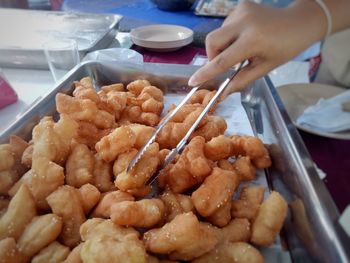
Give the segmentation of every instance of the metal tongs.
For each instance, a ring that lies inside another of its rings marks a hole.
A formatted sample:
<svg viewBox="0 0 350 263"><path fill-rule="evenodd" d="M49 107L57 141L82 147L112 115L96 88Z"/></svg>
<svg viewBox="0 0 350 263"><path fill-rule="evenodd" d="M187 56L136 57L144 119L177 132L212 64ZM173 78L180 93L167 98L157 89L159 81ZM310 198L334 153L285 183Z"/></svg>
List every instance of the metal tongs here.
<svg viewBox="0 0 350 263"><path fill-rule="evenodd" d="M169 164L173 161L177 154L181 152L185 145L186 145L187 141L198 125L205 115L223 93L227 87L229 83L237 74L243 67L247 62L246 60L238 64L237 69L233 72L231 76L227 78L224 82L222 82L217 91L213 97L206 106L197 119L179 143L170 152L166 157L162 166L158 173L152 176L148 181L149 185L153 183L163 169ZM155 131L147 142L139 151L129 164L127 168L127 174L131 171L146 151L149 146L155 141L157 135L160 131L177 112L201 86L201 85L191 89L191 90L175 109L167 114L161 121Z"/></svg>

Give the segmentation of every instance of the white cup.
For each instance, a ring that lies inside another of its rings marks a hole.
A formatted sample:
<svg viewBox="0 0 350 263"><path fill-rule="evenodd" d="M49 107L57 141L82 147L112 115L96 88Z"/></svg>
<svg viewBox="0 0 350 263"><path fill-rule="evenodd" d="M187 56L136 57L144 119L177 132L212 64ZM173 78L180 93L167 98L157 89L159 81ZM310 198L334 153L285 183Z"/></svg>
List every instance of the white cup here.
<svg viewBox="0 0 350 263"><path fill-rule="evenodd" d="M51 40L43 44L44 51L51 73L56 83L70 70L80 62L80 58L76 41L72 39L63 39L59 40Z"/></svg>

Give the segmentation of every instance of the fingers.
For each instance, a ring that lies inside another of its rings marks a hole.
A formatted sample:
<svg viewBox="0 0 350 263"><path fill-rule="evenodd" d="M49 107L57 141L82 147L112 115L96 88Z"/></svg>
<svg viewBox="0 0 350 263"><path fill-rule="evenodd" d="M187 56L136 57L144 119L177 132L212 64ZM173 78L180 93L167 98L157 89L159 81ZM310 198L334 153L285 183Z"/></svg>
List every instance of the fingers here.
<svg viewBox="0 0 350 263"><path fill-rule="evenodd" d="M230 67L242 61L247 58L249 58L253 55L250 49L251 45L250 45L242 38L240 38L223 51L192 75L188 83L191 86L196 86L223 73L227 71Z"/></svg>
<svg viewBox="0 0 350 263"><path fill-rule="evenodd" d="M224 50L230 46L237 38L238 34L234 32L234 27L233 27L229 25L227 26L223 26L220 28L213 31L207 35L206 40L206 50L209 61L213 59Z"/></svg>
<svg viewBox="0 0 350 263"><path fill-rule="evenodd" d="M264 61L260 61L256 60L251 63L242 69L229 84L225 92L224 96L229 94L235 92L242 90L245 88L255 80L262 77L267 74L270 70L272 70L274 66L270 63Z"/></svg>

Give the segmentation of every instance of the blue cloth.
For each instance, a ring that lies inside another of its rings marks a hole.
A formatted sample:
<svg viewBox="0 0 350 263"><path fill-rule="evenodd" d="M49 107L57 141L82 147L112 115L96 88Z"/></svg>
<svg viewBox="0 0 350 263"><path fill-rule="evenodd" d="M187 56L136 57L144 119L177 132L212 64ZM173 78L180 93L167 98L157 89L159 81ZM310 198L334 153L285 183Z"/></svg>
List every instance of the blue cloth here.
<svg viewBox="0 0 350 263"><path fill-rule="evenodd" d="M131 0L127 1L119 0L66 0L63 5L62 9L65 11L78 11L98 13L114 13L123 15L125 18L133 20L147 21L151 23L174 24L188 27L192 29L199 25L208 25L212 22L217 27L221 25L224 19L218 18L200 17L193 14L192 10L185 11L169 12L158 9L156 5L149 0Z"/></svg>
<svg viewBox="0 0 350 263"><path fill-rule="evenodd" d="M192 10L172 12L160 10L151 0L80 0L65 0L62 7L62 11L75 11L97 13L113 13L125 16L119 25L119 31L129 31L134 28L145 25L154 24L172 24L189 27L194 31L194 40L195 44L203 46L207 34L213 30L220 27L223 21L223 18L218 18L198 16L194 15ZM272 5L281 7L289 4L292 0L263 0L264 4Z"/></svg>

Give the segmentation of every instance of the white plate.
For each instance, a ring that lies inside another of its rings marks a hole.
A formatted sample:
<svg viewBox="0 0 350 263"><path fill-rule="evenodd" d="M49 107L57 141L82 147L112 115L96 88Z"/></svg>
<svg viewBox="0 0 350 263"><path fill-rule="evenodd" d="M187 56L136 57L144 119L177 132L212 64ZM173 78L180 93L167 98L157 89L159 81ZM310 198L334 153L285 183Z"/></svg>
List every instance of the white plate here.
<svg viewBox="0 0 350 263"><path fill-rule="evenodd" d="M317 101L321 98L327 99L337 95L345 91L345 89L338 87L327 85L312 83L314 84L295 84L285 85L277 88L279 94L290 117L295 125L301 130L314 134L325 137L339 139L350 140L350 131L338 132L334 133L326 132L308 127L303 126L296 123L297 118L303 113L306 108L317 103Z"/></svg>
<svg viewBox="0 0 350 263"><path fill-rule="evenodd" d="M131 30L131 38L134 44L155 51L162 51L160 52L172 51L180 48L189 44L193 41L193 31L190 29L185 27L173 25L152 25L148 26L141 27Z"/></svg>

